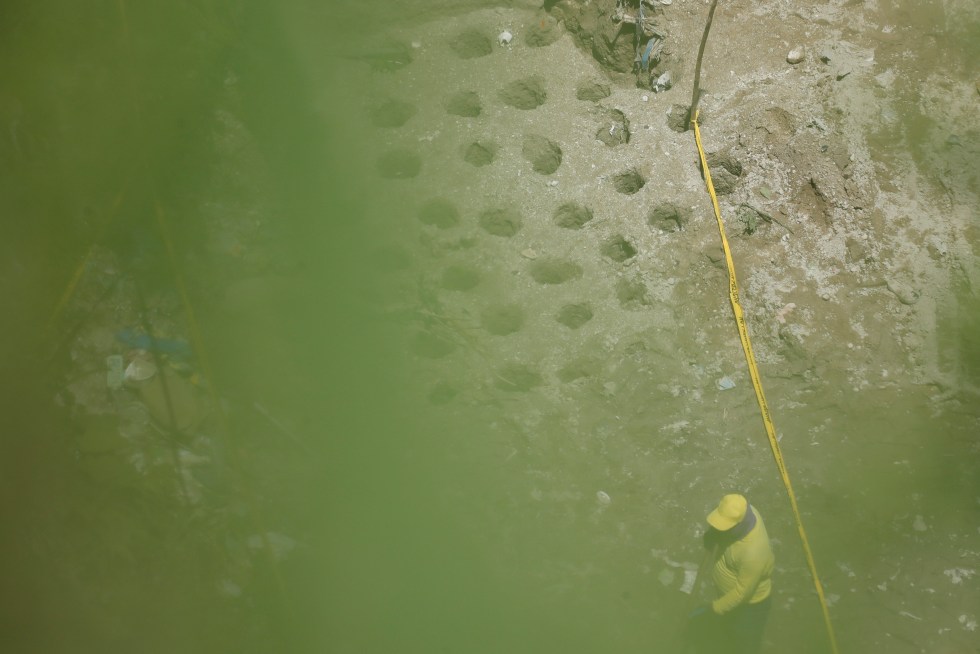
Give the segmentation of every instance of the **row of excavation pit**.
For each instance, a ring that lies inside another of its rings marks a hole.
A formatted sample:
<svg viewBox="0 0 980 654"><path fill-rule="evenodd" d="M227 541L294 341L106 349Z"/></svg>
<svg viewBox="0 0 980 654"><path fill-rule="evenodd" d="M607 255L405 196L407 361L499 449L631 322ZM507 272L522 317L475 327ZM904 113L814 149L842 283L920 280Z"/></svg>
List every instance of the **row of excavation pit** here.
<svg viewBox="0 0 980 654"><path fill-rule="evenodd" d="M543 175L553 174L561 165L563 153L559 143L538 134L525 134L522 145L522 154L531 164L534 171ZM544 104L547 94L542 76L532 76L512 82L498 92L503 104L522 110L532 110ZM422 169L422 158L413 150L402 148L384 153L378 160L378 172L383 178L402 179L416 177ZM417 112L417 106L403 100L389 99L371 111L371 121L378 128L398 128L404 126ZM595 139L610 147L628 143L630 139L630 123L624 113L615 109L602 110L603 116L595 135ZM461 91L449 97L444 106L448 114L474 119L482 113L483 107L479 94L472 91ZM500 147L495 142L477 140L463 147L462 159L476 168L492 164ZM646 181L633 169L615 176L614 185L619 192L627 194L636 193ZM580 86L576 94L580 99L592 101L609 95L609 87L588 80Z"/></svg>
<svg viewBox="0 0 980 654"><path fill-rule="evenodd" d="M524 137L522 145L522 154L529 163L534 172L546 176L555 173L561 165L563 158L562 149L557 143L543 136L535 134L529 134ZM421 155L417 151L406 148L396 148L383 153L377 161L377 171L383 179L409 179L417 177L421 172L423 163ZM475 167L482 167L494 163L500 148L498 144L487 140L477 140L461 148L462 160ZM632 195L640 191L647 183L646 179L636 168L630 168L609 177L614 189L623 195Z"/></svg>
<svg viewBox="0 0 980 654"><path fill-rule="evenodd" d="M491 207L480 212L477 217L477 225L485 232L494 236L509 238L519 234L526 219L516 207ZM421 223L441 230L452 229L462 224L463 220L458 206L445 198L437 197L424 202L418 209L416 216ZM570 230L580 230L592 221L594 217L592 209L578 202L564 202L552 212L551 222L557 227ZM676 231L687 223L690 217L689 211L673 203L667 202L656 205L649 213L647 219L648 224L663 231ZM602 247L603 254L616 261L621 262L631 258L637 253L634 247L621 239L606 242Z"/></svg>
<svg viewBox="0 0 980 654"><path fill-rule="evenodd" d="M498 90L498 97L502 103L513 108L524 110L532 110L546 103L548 96L543 77L535 75L516 80ZM418 112L416 105L403 100L389 99L370 111L370 118L373 125L380 128L399 128L409 122ZM465 118L475 118L481 116L485 107L478 92L466 90L457 92L447 98L443 105L447 114ZM585 79L577 87L575 96L578 100L596 102L610 96L611 92L609 85ZM621 117L621 112L615 112Z"/></svg>
<svg viewBox="0 0 980 654"><path fill-rule="evenodd" d="M513 108L527 111L535 109L545 104L548 97L543 76L536 75L516 80L498 90L498 97L503 104ZM373 125L380 128L398 128L403 126L415 116L418 110L417 106L405 100L389 99L370 111L370 119ZM447 114L465 118L477 118L484 112L484 102L476 91L459 91L448 97L443 105Z"/></svg>

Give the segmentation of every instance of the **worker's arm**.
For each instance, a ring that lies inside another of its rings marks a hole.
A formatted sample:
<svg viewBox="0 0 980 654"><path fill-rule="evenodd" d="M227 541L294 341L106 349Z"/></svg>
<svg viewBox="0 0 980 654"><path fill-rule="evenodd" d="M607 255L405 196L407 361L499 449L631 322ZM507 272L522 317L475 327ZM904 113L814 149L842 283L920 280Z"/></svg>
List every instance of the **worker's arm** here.
<svg viewBox="0 0 980 654"><path fill-rule="evenodd" d="M754 594L763 576L767 563L767 557L761 554L751 554L739 561L735 584L731 590L721 597L712 602L711 606L714 613L721 615L729 612L750 599Z"/></svg>

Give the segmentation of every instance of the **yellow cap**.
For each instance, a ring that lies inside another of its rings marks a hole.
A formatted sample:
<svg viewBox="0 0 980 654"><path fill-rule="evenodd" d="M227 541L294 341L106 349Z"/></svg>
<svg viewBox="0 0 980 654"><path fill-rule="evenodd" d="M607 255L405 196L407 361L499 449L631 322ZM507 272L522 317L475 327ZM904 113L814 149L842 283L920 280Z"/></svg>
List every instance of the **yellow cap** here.
<svg viewBox="0 0 980 654"><path fill-rule="evenodd" d="M723 497L719 504L707 517L708 524L720 531L726 531L732 528L741 522L745 517L748 507L748 503L745 497L739 494L730 494Z"/></svg>

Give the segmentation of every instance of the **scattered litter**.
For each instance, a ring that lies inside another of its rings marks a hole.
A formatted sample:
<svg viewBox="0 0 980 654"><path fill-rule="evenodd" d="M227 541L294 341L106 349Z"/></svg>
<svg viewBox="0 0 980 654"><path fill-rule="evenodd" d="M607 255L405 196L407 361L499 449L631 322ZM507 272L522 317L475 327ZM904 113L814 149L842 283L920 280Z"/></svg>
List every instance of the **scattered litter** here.
<svg viewBox="0 0 980 654"><path fill-rule="evenodd" d="M977 626L977 620L970 618L965 614L960 616L958 620L963 627L965 629L972 632L976 630Z"/></svg>
<svg viewBox="0 0 980 654"><path fill-rule="evenodd" d="M106 358L107 372L107 385L109 389L116 390L120 389L123 384L125 376L124 369L124 361L122 355L111 355Z"/></svg>
<svg viewBox="0 0 980 654"><path fill-rule="evenodd" d="M731 389L735 387L735 383L728 375L716 380L716 387L722 391Z"/></svg>
<svg viewBox="0 0 980 654"><path fill-rule="evenodd" d="M668 71L658 77L652 90L657 93L669 90L672 86L672 78L671 73Z"/></svg>
<svg viewBox="0 0 980 654"><path fill-rule="evenodd" d="M922 621L922 618L915 615L907 611L900 611L898 615L912 619L916 621Z"/></svg>
<svg viewBox="0 0 980 654"><path fill-rule="evenodd" d="M927 531L928 528L922 515L916 515L913 524L913 530L921 532Z"/></svg>
<svg viewBox="0 0 980 654"><path fill-rule="evenodd" d="M178 339L170 339L153 337L147 334L131 329L125 329L115 333L115 338L122 343L132 348L154 352L182 359L190 359L192 355L192 349L188 342Z"/></svg>
<svg viewBox="0 0 980 654"><path fill-rule="evenodd" d="M513 34L507 30L503 30L497 37L498 44L503 47L504 46L509 46L512 42L513 38Z"/></svg>
<svg viewBox="0 0 980 654"><path fill-rule="evenodd" d="M969 580L974 576L976 571L972 569L958 568L944 570L944 575L948 576L953 584L960 584L965 580Z"/></svg>
<svg viewBox="0 0 980 654"><path fill-rule="evenodd" d="M605 506L611 504L611 497L604 491L601 490L596 492L596 497L599 504Z"/></svg>
<svg viewBox="0 0 980 654"><path fill-rule="evenodd" d="M411 42L411 47L414 49L418 49L422 47L422 45L421 41L415 40Z"/></svg>
<svg viewBox="0 0 980 654"><path fill-rule="evenodd" d="M147 380L155 376L158 370L156 365L151 356L146 352L142 352L137 354L125 369L124 376L125 381L138 382Z"/></svg>
<svg viewBox="0 0 980 654"><path fill-rule="evenodd" d="M548 182L548 186L553 187L557 187L558 185L558 180L551 180Z"/></svg>
<svg viewBox="0 0 980 654"><path fill-rule="evenodd" d="M685 569L684 574L684 580L680 588L680 591L686 594L692 594L697 575L696 569Z"/></svg>
<svg viewBox="0 0 980 654"><path fill-rule="evenodd" d="M831 593L826 595L826 602L828 606L833 606L840 600L840 595Z"/></svg>

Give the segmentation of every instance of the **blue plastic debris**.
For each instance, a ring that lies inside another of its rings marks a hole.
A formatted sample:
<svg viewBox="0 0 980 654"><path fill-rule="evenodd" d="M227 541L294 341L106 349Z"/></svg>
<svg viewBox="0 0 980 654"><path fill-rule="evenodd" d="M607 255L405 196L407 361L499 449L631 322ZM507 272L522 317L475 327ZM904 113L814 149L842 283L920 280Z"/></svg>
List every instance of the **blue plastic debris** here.
<svg viewBox="0 0 980 654"><path fill-rule="evenodd" d="M183 340L159 338L131 329L124 329L115 334L116 339L129 347L156 352L177 359L188 360L192 358L193 352L189 343Z"/></svg>

